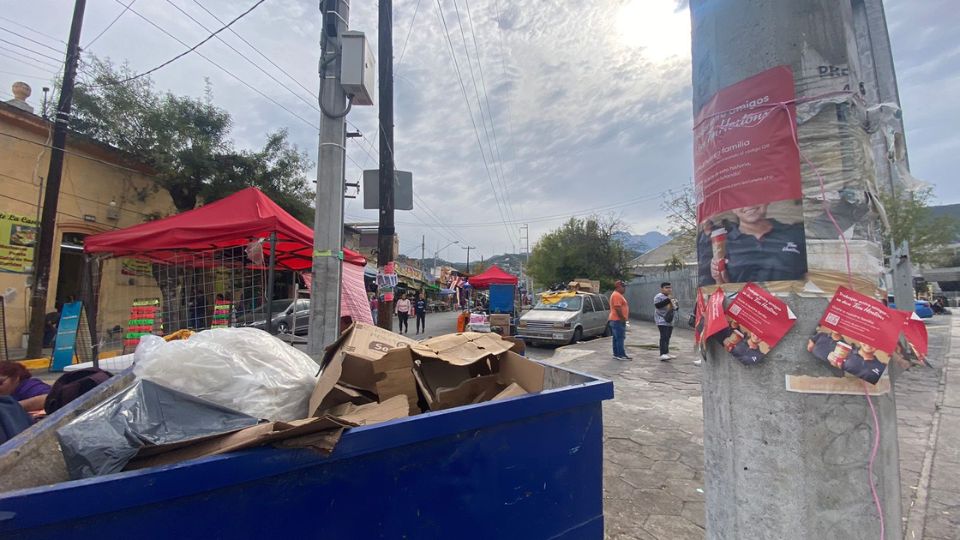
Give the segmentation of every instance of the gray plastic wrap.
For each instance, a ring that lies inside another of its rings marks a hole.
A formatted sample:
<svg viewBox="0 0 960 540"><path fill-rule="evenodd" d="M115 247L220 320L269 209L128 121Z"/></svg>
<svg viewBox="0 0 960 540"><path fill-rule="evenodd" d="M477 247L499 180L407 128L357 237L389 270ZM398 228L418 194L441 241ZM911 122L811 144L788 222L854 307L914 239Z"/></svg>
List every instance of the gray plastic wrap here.
<svg viewBox="0 0 960 540"><path fill-rule="evenodd" d="M232 431L255 425L260 421L256 418L162 386L147 380L138 380L134 385L90 410L56 431L71 480L118 472L145 446L173 443Z"/></svg>
<svg viewBox="0 0 960 540"><path fill-rule="evenodd" d="M134 373L138 376L256 417L276 421L289 421L308 417L308 402L317 380L318 366L308 355L264 331L252 328L226 328L202 331L185 340L166 342L159 338L145 335L136 349Z"/></svg>

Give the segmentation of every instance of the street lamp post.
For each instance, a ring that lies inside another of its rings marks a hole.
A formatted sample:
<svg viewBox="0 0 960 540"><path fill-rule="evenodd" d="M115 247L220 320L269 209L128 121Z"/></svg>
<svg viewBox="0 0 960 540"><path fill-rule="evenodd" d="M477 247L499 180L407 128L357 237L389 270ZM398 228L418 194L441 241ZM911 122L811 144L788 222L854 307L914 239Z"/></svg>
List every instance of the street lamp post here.
<svg viewBox="0 0 960 540"><path fill-rule="evenodd" d="M435 252L433 267L436 269L439 252L454 244L459 244L459 241L456 240L449 243L442 248L438 248Z"/></svg>

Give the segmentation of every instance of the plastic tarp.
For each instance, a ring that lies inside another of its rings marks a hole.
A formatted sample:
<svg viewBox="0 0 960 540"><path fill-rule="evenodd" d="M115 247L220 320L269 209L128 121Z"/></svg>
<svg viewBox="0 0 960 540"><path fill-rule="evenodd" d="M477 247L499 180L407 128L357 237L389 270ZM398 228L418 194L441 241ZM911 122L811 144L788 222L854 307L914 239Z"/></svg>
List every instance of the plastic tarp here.
<svg viewBox="0 0 960 540"><path fill-rule="evenodd" d="M245 246L255 239L268 239L263 243L265 261L273 247L268 240L272 233L277 233L276 252L276 267L300 272L312 268L314 246L312 230L284 210L256 188L251 187L201 207L165 218L122 229L89 236L84 241L84 252L91 254L109 254L115 257L138 257L162 262L171 258L176 252L205 251ZM343 261L364 267L366 260L361 254L343 248Z"/></svg>
<svg viewBox="0 0 960 540"><path fill-rule="evenodd" d="M354 322L361 322L372 325L374 324L364 281L364 268L356 265L342 265L342 281L340 302L341 306L341 316L350 316Z"/></svg>
<svg viewBox="0 0 960 540"><path fill-rule="evenodd" d="M139 380L128 389L110 398L58 430L57 434L71 480L118 472L144 447L185 441L233 431L255 425L260 421L256 418L146 380Z"/></svg>
<svg viewBox="0 0 960 540"><path fill-rule="evenodd" d="M515 285L519 282L517 277L504 271L497 266L493 265L482 273L474 276L469 279L470 285L477 289L481 289L488 288L491 284L511 285Z"/></svg>

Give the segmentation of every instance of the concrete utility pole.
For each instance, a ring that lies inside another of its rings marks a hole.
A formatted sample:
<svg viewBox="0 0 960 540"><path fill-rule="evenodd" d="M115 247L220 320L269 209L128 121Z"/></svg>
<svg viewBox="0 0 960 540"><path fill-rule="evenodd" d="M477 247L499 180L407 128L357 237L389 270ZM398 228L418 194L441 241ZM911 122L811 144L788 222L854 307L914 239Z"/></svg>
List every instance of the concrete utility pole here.
<svg viewBox="0 0 960 540"><path fill-rule="evenodd" d="M464 249L467 251L466 258L466 271L465 273L469 275L470 273L470 265L469 267L470 259L470 250L472 249L476 249L476 247L474 246L467 246L463 247L462 245L462 249Z"/></svg>
<svg viewBox="0 0 960 540"><path fill-rule="evenodd" d="M76 0L68 41L63 80L55 119L48 173L40 225L39 244L37 251L31 300L30 326L27 353L27 358L38 358L42 355L43 333L53 247L57 234L56 228L57 214L67 134L71 112L74 87L80 52L79 43L86 1Z"/></svg>
<svg viewBox="0 0 960 540"><path fill-rule="evenodd" d="M319 359L325 346L335 340L339 334L341 271L341 254L343 247L344 165L345 147L345 117L349 109L344 91L340 83L340 66L341 34L349 28L349 2L321 2L323 35L321 43L320 92L321 117L318 162L313 269L311 292L310 327L308 352L315 359Z"/></svg>
<svg viewBox="0 0 960 540"><path fill-rule="evenodd" d="M392 0L380 0L378 16L379 97L379 121L380 125L379 150L379 219L378 242L378 268L382 271L384 267L395 259L394 247L395 229L394 214L395 156L393 150L394 139L393 135L394 123L393 107L394 103L393 86ZM392 330L393 301L379 301L378 326L387 330Z"/></svg>
<svg viewBox="0 0 960 540"><path fill-rule="evenodd" d="M784 382L787 375L836 376L831 369L806 352L806 344L833 293L832 289L819 298L793 295L785 299L798 318L793 329L768 356L764 364L748 368L738 363L717 343L709 342L703 378L706 520L707 538L875 539L881 536L881 522L869 487L872 481L880 499L886 539L900 538L901 518L896 415L893 393L872 397L880 424L880 444L871 479L866 472L875 428L865 395L787 393ZM730 0L720 3L709 0L691 0L692 31L693 112L695 116L716 91L781 64L793 69L797 97L811 97L833 89L859 89L859 64L851 4L826 0ZM837 149L861 148L852 137L859 124L847 115L848 105L827 104L821 112L798 126L801 152L821 168ZM864 159L842 163L844 184L866 189L865 179L873 176ZM814 173L803 168L804 205L818 205L819 185ZM811 270L838 266L813 249L808 237L808 262ZM832 144L806 136L813 123L823 130L835 125ZM879 245L860 240L860 251L879 252ZM863 274L855 278L877 278Z"/></svg>
<svg viewBox="0 0 960 540"><path fill-rule="evenodd" d="M425 252L425 235L422 235L421 250L420 268L422 273L424 268Z"/></svg>

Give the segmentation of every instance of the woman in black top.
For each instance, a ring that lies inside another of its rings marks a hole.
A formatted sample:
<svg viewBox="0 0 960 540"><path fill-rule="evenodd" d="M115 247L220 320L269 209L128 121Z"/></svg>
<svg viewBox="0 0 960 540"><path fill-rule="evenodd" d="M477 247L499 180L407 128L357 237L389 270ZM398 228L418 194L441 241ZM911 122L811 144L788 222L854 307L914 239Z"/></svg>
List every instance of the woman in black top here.
<svg viewBox="0 0 960 540"><path fill-rule="evenodd" d="M426 302L424 293L421 292L415 303L414 308L416 319L416 334L420 334L421 332L425 332L425 324Z"/></svg>

